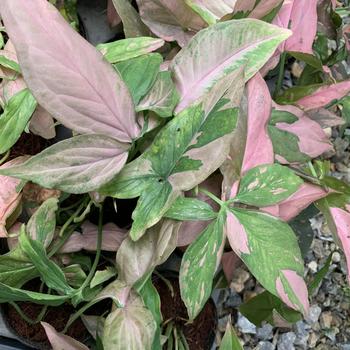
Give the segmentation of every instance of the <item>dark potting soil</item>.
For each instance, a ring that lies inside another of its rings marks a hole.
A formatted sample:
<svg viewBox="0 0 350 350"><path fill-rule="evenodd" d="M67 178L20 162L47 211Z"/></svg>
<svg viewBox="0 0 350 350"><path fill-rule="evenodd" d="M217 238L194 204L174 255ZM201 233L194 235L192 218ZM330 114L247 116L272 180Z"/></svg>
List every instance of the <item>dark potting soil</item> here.
<svg viewBox="0 0 350 350"><path fill-rule="evenodd" d="M209 350L214 340L217 321L216 309L214 304L211 300L207 302L202 311L194 321L192 324L186 324L186 320L188 317L186 308L181 298L179 284L177 279L173 278L168 279L173 287L174 295L164 281L156 277L154 279L154 284L160 296L161 302L161 310L163 317L163 321L165 322L170 319L174 321L177 327L181 329L186 339L191 350Z"/></svg>
<svg viewBox="0 0 350 350"><path fill-rule="evenodd" d="M34 155L39 153L46 148L52 144L52 141L47 140L39 136L29 133L23 133L19 139L16 143L11 149L11 152L8 160L10 160L20 156L27 155Z"/></svg>
<svg viewBox="0 0 350 350"><path fill-rule="evenodd" d="M42 327L40 323L32 325L27 323L10 304L6 304L4 311L8 323L19 336L31 342L38 343L43 343L44 346L50 347L44 328ZM55 328L59 332L63 330L71 315L75 310L70 304L65 304L58 307L48 307L46 314L43 321L48 323ZM78 340L82 341L86 339L89 335L81 319L77 319L68 330L66 334ZM39 305L28 302L17 302L18 305L26 316L32 319L36 319L44 306Z"/></svg>

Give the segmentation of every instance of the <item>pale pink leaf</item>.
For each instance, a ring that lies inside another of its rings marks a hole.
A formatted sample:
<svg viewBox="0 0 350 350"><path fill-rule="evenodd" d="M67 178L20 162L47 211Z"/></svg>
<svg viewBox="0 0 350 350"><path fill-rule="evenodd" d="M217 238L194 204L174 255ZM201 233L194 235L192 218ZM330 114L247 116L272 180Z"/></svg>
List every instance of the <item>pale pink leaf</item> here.
<svg viewBox="0 0 350 350"><path fill-rule="evenodd" d="M350 90L350 80L345 81L330 85L319 86L321 87L311 94L300 99L296 103L297 105L307 111L310 110L323 107L335 100L338 100L349 94Z"/></svg>
<svg viewBox="0 0 350 350"><path fill-rule="evenodd" d="M271 56L279 44L291 34L289 30L279 28L270 24L253 19L244 19L221 22L201 31L191 40L189 44L178 53L173 60L170 67L174 75L175 83L180 94L181 100L175 111L177 114L202 96L219 80L243 66L245 75L245 81L249 80L265 63Z"/></svg>
<svg viewBox="0 0 350 350"><path fill-rule="evenodd" d="M52 117L45 109L38 105L34 113L31 118L29 126L30 130L33 134L38 135L46 139L51 139L55 137L56 136L55 125L54 119Z"/></svg>
<svg viewBox="0 0 350 350"><path fill-rule="evenodd" d="M172 41L176 40L180 46L185 46L195 33L206 26L205 21L187 5L184 0L136 0L139 8L142 21L158 36L166 41Z"/></svg>
<svg viewBox="0 0 350 350"><path fill-rule="evenodd" d="M343 251L345 255L347 263L348 275L348 282L350 285L350 279L349 275L350 267L350 213L342 209L332 207L334 208L330 208L330 212L333 218L337 231L337 235L341 243Z"/></svg>
<svg viewBox="0 0 350 350"><path fill-rule="evenodd" d="M19 204L21 200L21 193L17 192L16 188L20 183L21 181L13 177L5 176L0 175L0 237L7 237L6 225L6 221L9 217L14 211ZM23 163L28 157L19 157L8 162L1 166L0 169L4 169L9 167Z"/></svg>
<svg viewBox="0 0 350 350"><path fill-rule="evenodd" d="M238 256L242 256L244 254L250 254L251 252L249 245L249 241L247 233L244 227L233 213L227 212L226 230L226 234L229 241L230 245L233 250Z"/></svg>
<svg viewBox="0 0 350 350"><path fill-rule="evenodd" d="M60 253L71 253L78 252L82 250L92 251L96 251L97 247L98 227L90 222L84 222L82 225L82 233L74 232L69 238L63 246L60 251ZM116 252L127 235L127 230L122 229L112 223L110 223L103 226L102 245L101 250Z"/></svg>
<svg viewBox="0 0 350 350"><path fill-rule="evenodd" d="M58 332L49 324L45 322L41 322L41 324L45 330L47 336L49 340L52 347L52 350L88 350L89 348L83 344L74 339L73 338L66 335Z"/></svg>
<svg viewBox="0 0 350 350"><path fill-rule="evenodd" d="M248 101L247 133L246 144L242 166L242 174L243 174L250 169L262 164L272 164L274 159L273 152L273 147L267 132L267 125L270 117L272 100L266 83L259 73L249 81L247 85Z"/></svg>
<svg viewBox="0 0 350 350"><path fill-rule="evenodd" d="M263 0L265 1L260 1L251 12L250 12L248 17L251 18L261 19L267 15L280 5L283 1L284 0Z"/></svg>
<svg viewBox="0 0 350 350"><path fill-rule="evenodd" d="M115 27L119 24L121 23L121 19L116 10L113 4L113 2L112 0L108 0L107 9L107 20L110 27Z"/></svg>
<svg viewBox="0 0 350 350"><path fill-rule="evenodd" d="M28 86L40 105L56 119L66 126L80 133L99 133L110 136L122 142L129 142L138 136L140 131L136 122L134 108L130 94L126 86L112 66L105 61L100 53L77 33L65 20L55 8L45 0L2 0L0 4L0 14L3 20L7 31L15 47L24 78Z"/></svg>
<svg viewBox="0 0 350 350"><path fill-rule="evenodd" d="M321 188L321 187L306 183L305 183L300 186L300 188L288 198L283 201L277 205L261 208L262 211L267 212L285 221L289 221L296 216L305 209L311 204L316 201L327 196L328 192Z"/></svg>

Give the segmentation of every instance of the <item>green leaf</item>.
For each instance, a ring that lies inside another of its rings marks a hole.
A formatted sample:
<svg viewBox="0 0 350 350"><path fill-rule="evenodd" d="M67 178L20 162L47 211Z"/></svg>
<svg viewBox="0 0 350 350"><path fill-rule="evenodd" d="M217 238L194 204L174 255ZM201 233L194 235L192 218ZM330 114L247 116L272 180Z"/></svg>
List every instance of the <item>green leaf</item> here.
<svg viewBox="0 0 350 350"><path fill-rule="evenodd" d="M213 208L207 203L200 200L194 198L178 197L169 210L166 212L164 216L171 219L186 221L209 220L215 219L217 217L217 213L213 211Z"/></svg>
<svg viewBox="0 0 350 350"><path fill-rule="evenodd" d="M3 255L0 255L0 282L9 286L19 288L27 282L32 279L38 276L38 272L34 266L28 258L24 253L18 245L14 249Z"/></svg>
<svg viewBox="0 0 350 350"><path fill-rule="evenodd" d="M157 290L154 286L152 282L152 277L150 276L139 291L138 291L144 303L147 308L151 312L156 323L157 327L152 347L152 350L162 350L161 341L161 325L162 321L161 306L161 302L160 297Z"/></svg>
<svg viewBox="0 0 350 350"><path fill-rule="evenodd" d="M0 30L0 48L1 50L4 46L4 38L2 33L1 32Z"/></svg>
<svg viewBox="0 0 350 350"><path fill-rule="evenodd" d="M54 198L50 198L43 203L33 215L29 220L27 224L26 231L30 237L34 240L39 241L46 249L50 244L54 236L56 225L56 212L58 208L58 199Z"/></svg>
<svg viewBox="0 0 350 350"><path fill-rule="evenodd" d="M239 310L247 319L258 327L261 327L262 322L266 321L273 325L279 326L277 322L281 319L288 323L292 324L298 321L302 318L300 313L292 309L287 307L281 300L272 294L266 291L249 300L240 306Z"/></svg>
<svg viewBox="0 0 350 350"><path fill-rule="evenodd" d="M155 82L163 60L161 54L148 54L115 64L116 68L119 72L130 91L133 98L134 104L137 105L143 96L145 96L151 88Z"/></svg>
<svg viewBox="0 0 350 350"><path fill-rule="evenodd" d="M274 107L271 112L271 116L269 122L269 124L274 126L275 125L278 123L282 123L282 122L286 123L291 124L299 120L298 119L294 114L293 114L287 111L277 110Z"/></svg>
<svg viewBox="0 0 350 350"><path fill-rule="evenodd" d="M12 96L4 107L4 111L0 117L0 154L7 152L17 141L26 127L37 105L36 101L28 89L24 89Z"/></svg>
<svg viewBox="0 0 350 350"><path fill-rule="evenodd" d="M325 84L314 84L312 85L302 86L298 86L290 88L286 90L280 95L276 97L275 101L279 104L292 104L304 97L308 95L310 95L324 85Z"/></svg>
<svg viewBox="0 0 350 350"><path fill-rule="evenodd" d="M231 322L230 320L227 324L225 333L223 338L222 339L219 350L243 350L243 348L232 326Z"/></svg>
<svg viewBox="0 0 350 350"><path fill-rule="evenodd" d="M151 350L156 330L156 323L151 312L143 304L141 297L133 295L124 308L118 308L111 312L106 319L102 338L103 342L104 350Z"/></svg>
<svg viewBox="0 0 350 350"><path fill-rule="evenodd" d="M135 58L148 53L155 50L164 45L164 40L156 38L148 37L136 37L138 38L133 38L118 40L110 43L100 44L95 47L104 55L105 59L111 63L115 63Z"/></svg>
<svg viewBox="0 0 350 350"><path fill-rule="evenodd" d="M79 264L73 264L62 268L62 270L69 285L73 287L74 288L80 288L86 279L86 274Z"/></svg>
<svg viewBox="0 0 350 350"><path fill-rule="evenodd" d="M6 68L10 69L18 73L21 73L21 71L20 67L18 63L6 57L0 53L0 66L2 66ZM2 34L1 37L2 39Z"/></svg>
<svg viewBox="0 0 350 350"><path fill-rule="evenodd" d="M64 275L63 271L52 261L47 257L43 244L39 241L35 241L28 237L23 229L19 237L19 243L24 252L28 257L34 265L38 271L42 279L47 285L48 287L67 295L71 295L74 291L68 284Z"/></svg>
<svg viewBox="0 0 350 350"><path fill-rule="evenodd" d="M221 212L216 221L212 222L187 249L182 259L179 278L180 285L181 297L186 306L190 320L194 320L202 309L210 296L212 291L212 285L215 272L220 262L225 242L223 229L225 223L226 215Z"/></svg>
<svg viewBox="0 0 350 350"><path fill-rule="evenodd" d="M61 305L66 302L69 298L69 296L52 295L41 293L33 292L25 290L12 287L9 286L0 282L0 303L8 302L12 301L16 302L21 301L25 301L32 302L36 304L53 306L57 306Z"/></svg>
<svg viewBox="0 0 350 350"><path fill-rule="evenodd" d="M287 53L298 60L306 63L310 66L322 72L323 70L323 64L321 60L315 56L311 54L299 52L289 51Z"/></svg>
<svg viewBox="0 0 350 350"><path fill-rule="evenodd" d="M93 278L90 283L90 288L94 288L94 287L99 285L107 281L116 275L116 269L112 267L108 266L105 270L101 270L97 271L96 272Z"/></svg>
<svg viewBox="0 0 350 350"><path fill-rule="evenodd" d="M293 171L286 167L278 164L274 164L272 165L261 165L249 170L241 180L238 194L235 199L235 200L249 205L261 207L276 204L287 198L295 192L296 192L303 182L299 177L295 175Z"/></svg>
<svg viewBox="0 0 350 350"><path fill-rule="evenodd" d="M266 289L283 300L288 306L304 313L308 311L309 305L307 295L307 289L303 278L304 266L296 236L288 224L270 215L256 211L236 208L232 208L227 213L227 234L231 247L240 257L252 273L262 285Z"/></svg>
<svg viewBox="0 0 350 350"><path fill-rule="evenodd" d="M280 156L286 160L291 163L304 163L312 159L307 155L300 151L299 143L299 139L296 135L284 130L282 130L272 125L268 125L268 132L273 145L273 147L275 154Z"/></svg>
<svg viewBox="0 0 350 350"><path fill-rule="evenodd" d="M313 279L308 288L310 294L311 294L315 291L322 281L327 274L331 265L333 253L331 253L327 259L324 265L315 275Z"/></svg>
<svg viewBox="0 0 350 350"><path fill-rule="evenodd" d="M155 112L159 116L163 118L171 117L176 106L179 100L179 96L171 77L171 73L167 71L159 72L156 80L151 88L147 93L142 99L136 107L136 111L139 112L145 110L149 110Z"/></svg>

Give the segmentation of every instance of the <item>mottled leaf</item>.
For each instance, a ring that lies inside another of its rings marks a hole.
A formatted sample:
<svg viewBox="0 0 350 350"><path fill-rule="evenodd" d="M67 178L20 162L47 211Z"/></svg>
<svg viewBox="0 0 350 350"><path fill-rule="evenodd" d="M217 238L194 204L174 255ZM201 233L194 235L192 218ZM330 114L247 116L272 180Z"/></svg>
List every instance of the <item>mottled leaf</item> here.
<svg viewBox="0 0 350 350"><path fill-rule="evenodd" d="M138 350L142 349L147 350L151 350L153 340L156 330L156 323L151 312L143 304L141 297L134 295L133 300L129 300L128 304L122 308L118 308L111 312L106 318L102 337L104 350Z"/></svg>
<svg viewBox="0 0 350 350"><path fill-rule="evenodd" d="M252 273L266 290L277 296L290 307L305 314L308 312L309 305L306 285L303 279L303 262L295 234L287 224L272 216L260 212L235 208L227 212L227 234L231 247L240 257Z"/></svg>
<svg viewBox="0 0 350 350"><path fill-rule="evenodd" d="M111 63L115 63L123 61L143 55L151 52L156 50L164 45L164 41L161 39L149 37L136 37L138 38L133 38L118 40L110 43L100 44L96 48L104 55L105 59Z"/></svg>
<svg viewBox="0 0 350 350"><path fill-rule="evenodd" d="M131 286L149 273L158 265L166 261L167 259L176 247L179 224L169 220L164 220L164 221L149 229L143 237L136 242L134 242L130 237L123 241L117 253L116 259L119 279Z"/></svg>
<svg viewBox="0 0 350 350"><path fill-rule="evenodd" d="M58 199L54 198L50 198L43 203L37 210L29 220L27 224L26 231L29 236L34 240L41 242L46 249L50 244L54 235L56 226L56 212L58 208Z"/></svg>
<svg viewBox="0 0 350 350"><path fill-rule="evenodd" d="M186 306L190 320L194 320L202 309L212 292L212 284L215 272L220 262L225 242L223 229L226 217L225 213L220 213L217 219L208 226L201 234L187 249L182 259L179 278L180 284L181 297Z"/></svg>
<svg viewBox="0 0 350 350"><path fill-rule="evenodd" d="M136 107L137 112L145 110L150 110L156 113L161 117L168 117L172 116L174 110L179 100L179 96L176 89L171 77L171 73L167 71L159 73L156 80L151 88L148 92L138 104Z"/></svg>
<svg viewBox="0 0 350 350"><path fill-rule="evenodd" d="M116 276L116 270L113 268L109 266L105 269L96 271L96 272L93 278L90 283L90 288L93 288L103 283Z"/></svg>
<svg viewBox="0 0 350 350"><path fill-rule="evenodd" d="M32 181L44 187L59 189L71 193L85 193L96 189L113 178L118 173L125 163L127 158L127 144L123 144L109 137L103 135L93 134L91 135L81 135L57 143L31 158L23 164L0 170L0 174L17 177L26 180Z"/></svg>
<svg viewBox="0 0 350 350"><path fill-rule="evenodd" d="M62 124L80 133L99 133L110 136L122 142L129 142L139 135L139 128L136 122L133 104L127 88L118 75L97 50L86 41L74 30L51 4L44 0L34 0L29 2L25 0L2 0L0 7L0 13L8 33L15 47L24 78L28 86L40 105Z"/></svg>
<svg viewBox="0 0 350 350"><path fill-rule="evenodd" d="M42 279L46 283L48 287L58 291L64 294L72 294L73 290L67 283L66 279L62 271L57 264L56 264L47 257L43 244L39 241L35 241L28 237L24 231L22 231L19 237L20 246L24 253L26 254L38 271Z"/></svg>
<svg viewBox="0 0 350 350"><path fill-rule="evenodd" d="M262 165L249 170L240 181L239 191L235 199L240 202L250 205L262 207L278 203L292 195L302 185L303 181L291 170L278 164L274 164L272 165Z"/></svg>
<svg viewBox="0 0 350 350"><path fill-rule="evenodd" d="M245 19L243 20L234 20L215 24L207 29L200 31L191 41L188 45L177 54L171 64L171 69L173 73L176 85L181 97L180 103L176 108L177 113L191 104L215 84L219 79L244 65L245 69L244 75L246 82L261 68L273 53L279 44L290 35L289 31L266 23L251 19Z"/></svg>
<svg viewBox="0 0 350 350"><path fill-rule="evenodd" d="M204 21L210 25L214 24L227 14L233 13L234 7L236 3L236 0L218 0L214 1L208 0L185 0L186 4L189 6L202 17Z"/></svg>
<svg viewBox="0 0 350 350"><path fill-rule="evenodd" d="M10 149L17 141L26 127L37 105L36 101L28 89L24 89L11 97L6 104L3 112L0 118L0 154L4 153Z"/></svg>

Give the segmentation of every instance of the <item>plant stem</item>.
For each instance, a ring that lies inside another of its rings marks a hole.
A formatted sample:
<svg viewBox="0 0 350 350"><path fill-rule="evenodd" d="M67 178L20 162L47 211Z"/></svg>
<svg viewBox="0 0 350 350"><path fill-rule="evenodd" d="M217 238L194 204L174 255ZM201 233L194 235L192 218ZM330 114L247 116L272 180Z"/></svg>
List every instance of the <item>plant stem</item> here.
<svg viewBox="0 0 350 350"><path fill-rule="evenodd" d="M274 93L274 98L276 98L279 94L280 91L282 87L284 77L285 69L286 56L287 56L286 52L283 52L280 59L279 68L278 81L277 79L276 87Z"/></svg>
<svg viewBox="0 0 350 350"><path fill-rule="evenodd" d="M224 207L225 203L215 196L215 195L208 191L202 188L199 188L199 192L203 193L204 194L210 198L218 204L219 204L221 208L223 205Z"/></svg>
<svg viewBox="0 0 350 350"><path fill-rule="evenodd" d="M308 164L310 170L312 175L317 179L318 177L315 169L311 161L309 161Z"/></svg>
<svg viewBox="0 0 350 350"><path fill-rule="evenodd" d="M34 319L34 320L27 316L18 305L14 302L9 302L10 305L14 307L17 312L25 321L31 325L37 324L38 323L42 320L46 313L48 306L46 305L43 307L36 319Z"/></svg>

